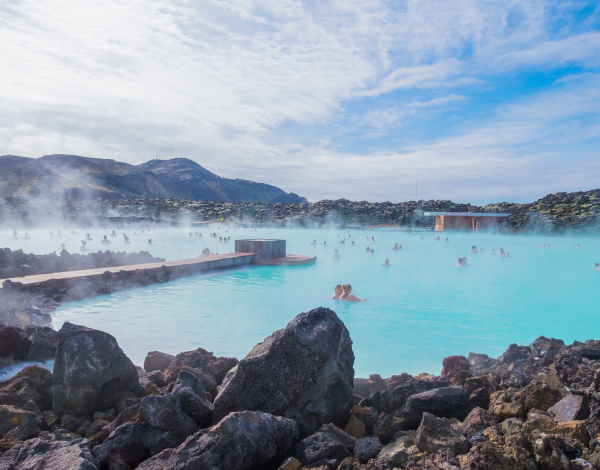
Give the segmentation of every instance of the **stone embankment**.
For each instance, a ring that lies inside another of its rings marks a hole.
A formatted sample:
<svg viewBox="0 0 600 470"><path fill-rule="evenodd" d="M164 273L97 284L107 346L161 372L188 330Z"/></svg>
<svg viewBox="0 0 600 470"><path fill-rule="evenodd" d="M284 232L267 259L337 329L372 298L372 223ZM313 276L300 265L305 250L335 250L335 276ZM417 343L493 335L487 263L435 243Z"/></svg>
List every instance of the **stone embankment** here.
<svg viewBox="0 0 600 470"><path fill-rule="evenodd" d="M165 282L180 277L185 277L195 273L192 267L167 267L149 272L142 270L128 272L123 270L116 274L107 272L100 277L84 277L69 279L58 279L27 285L9 280L4 281L0 290L0 323L23 329L30 327L49 327L52 322L50 313L64 302L111 293L121 290ZM115 267L165 261L164 259L152 257L146 250L136 253L101 251L84 255L71 254L64 250L60 254L40 255L26 254L21 250L12 251L6 248L0 250L0 278L7 277L110 267Z"/></svg>
<svg viewBox="0 0 600 470"><path fill-rule="evenodd" d="M333 311L321 307L302 314L253 348L243 360L217 356L201 348L173 356L155 351L149 352L143 367L135 367L108 333L66 323L55 336L54 372L32 365L0 385L0 469L163 470L297 470L301 469L346 470L438 469L443 470L567 470L600 469L600 340L566 345L561 340L541 337L528 346L511 345L498 359L475 353L445 358L439 376L424 373L414 377L405 373L385 379L373 374L367 379L354 378L352 342L345 326ZM0 351L11 346L0 339Z"/></svg>
<svg viewBox="0 0 600 470"><path fill-rule="evenodd" d="M390 202L375 203L350 201L345 199L320 201L315 203L265 203L259 202L237 203L175 199L84 199L64 198L57 200L29 200L13 198L0 203L0 222L8 223L12 221L32 226L38 221L47 221L47 213L53 213L56 221L61 219L70 224L95 225L114 227L137 223L166 226L224 219L243 223L270 224L278 226L300 227L325 225L350 227L390 224L406 227L433 227L433 218L421 215L428 211L461 212L499 212L512 214L501 224L501 230L513 233L535 231L550 233L560 233L570 230L600 231L600 190L592 190L584 192L552 194L529 204L499 203L482 206L454 203L446 200L412 201L394 204Z"/></svg>
<svg viewBox="0 0 600 470"><path fill-rule="evenodd" d="M0 249L0 279L7 279L13 277L19 277L31 275L101 268L124 266L166 261L162 258L154 257L147 251L142 251L135 253L104 251L91 252L86 254L71 253L63 249L58 256L56 253L41 255L27 254L21 249L13 251L9 248Z"/></svg>
<svg viewBox="0 0 600 470"><path fill-rule="evenodd" d="M0 324L5 324L23 329L27 327L46 327L51 326L52 320L50 313L63 303L149 285L168 282L172 280L187 277L201 273L204 268L199 264L186 264L175 266L163 266L159 268L147 269L138 269L134 271L122 270L116 273L108 271L101 275L60 279L55 279L29 284L8 280L4 281L0 290Z"/></svg>

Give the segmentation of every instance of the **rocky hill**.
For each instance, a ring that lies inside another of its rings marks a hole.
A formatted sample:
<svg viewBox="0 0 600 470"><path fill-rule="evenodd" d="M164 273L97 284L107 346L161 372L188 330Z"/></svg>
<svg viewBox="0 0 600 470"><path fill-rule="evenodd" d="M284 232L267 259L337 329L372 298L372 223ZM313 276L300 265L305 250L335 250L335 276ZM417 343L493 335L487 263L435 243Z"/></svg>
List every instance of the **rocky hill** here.
<svg viewBox="0 0 600 470"><path fill-rule="evenodd" d="M258 201L276 203L304 202L305 199L293 193L287 193L274 186L241 179L230 179L217 176L193 161L183 158L167 160L152 160L140 165L133 165L113 160L91 158L69 155L48 155L37 159L8 155L0 156L0 198L15 197L38 198L69 196L78 197L141 198L174 198L228 202L247 202Z"/></svg>

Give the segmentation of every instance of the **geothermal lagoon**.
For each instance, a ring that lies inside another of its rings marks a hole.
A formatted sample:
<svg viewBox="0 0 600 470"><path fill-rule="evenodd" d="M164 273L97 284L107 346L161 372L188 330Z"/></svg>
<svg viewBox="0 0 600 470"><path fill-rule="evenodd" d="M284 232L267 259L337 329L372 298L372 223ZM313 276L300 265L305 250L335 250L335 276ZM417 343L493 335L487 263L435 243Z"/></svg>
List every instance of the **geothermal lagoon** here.
<svg viewBox="0 0 600 470"><path fill-rule="evenodd" d="M110 230L79 228L74 236L63 230L73 241L62 241L70 252L76 252L87 231L95 241L87 243L91 250L133 251L148 250L153 255L173 260L198 256L204 247L221 254L233 251L235 238L274 238L287 240L287 253L317 256L317 263L303 266L255 266L225 270L64 304L52 314L55 330L67 321L111 333L134 363L141 365L148 351L157 350L173 354L201 347L221 356L244 357L253 346L300 314L318 306L331 307L348 327L353 343L356 376L430 373L439 374L443 357L476 352L498 357L509 343L528 344L541 335L563 339L567 343L599 337L600 272L592 267L600 258L600 240L593 238L510 236L487 233L429 232L406 232L379 230L348 230L250 229L214 227L198 229L158 229L142 234L140 229L126 231L132 243L124 246L119 228L111 246L98 243ZM38 254L60 251L60 240L49 238L48 231L31 231L31 241L12 241L9 232L1 233L5 246ZM351 283L355 295L368 301L356 303L330 299L336 284ZM232 239L226 243L208 237L210 231ZM469 259L466 267L457 267L458 256ZM499 247L510 252L511 258L499 258ZM401 251L391 251L394 242L404 246ZM333 261L334 248L339 250L341 260ZM484 252L470 255L473 244ZM374 255L366 254L366 246L374 248ZM380 266L387 257L392 267ZM541 243L550 244L549 249L539 249Z"/></svg>

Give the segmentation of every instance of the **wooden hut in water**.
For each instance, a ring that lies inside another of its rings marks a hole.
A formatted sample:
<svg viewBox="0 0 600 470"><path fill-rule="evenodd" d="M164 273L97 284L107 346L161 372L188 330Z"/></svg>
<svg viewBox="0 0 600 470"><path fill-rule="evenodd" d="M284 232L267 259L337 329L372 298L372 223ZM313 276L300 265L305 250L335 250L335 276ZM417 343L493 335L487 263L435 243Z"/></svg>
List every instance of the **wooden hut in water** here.
<svg viewBox="0 0 600 470"><path fill-rule="evenodd" d="M501 213L480 213L458 212L424 212L424 216L434 216L435 220L434 231L455 230L465 231L470 230L484 230L497 227L502 220L510 215Z"/></svg>

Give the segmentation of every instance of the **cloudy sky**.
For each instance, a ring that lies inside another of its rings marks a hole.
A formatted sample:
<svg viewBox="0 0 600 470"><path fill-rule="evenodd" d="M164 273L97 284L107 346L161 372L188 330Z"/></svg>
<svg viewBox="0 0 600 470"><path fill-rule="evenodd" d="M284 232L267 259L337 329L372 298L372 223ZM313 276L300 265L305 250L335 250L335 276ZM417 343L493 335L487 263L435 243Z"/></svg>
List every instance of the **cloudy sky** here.
<svg viewBox="0 0 600 470"><path fill-rule="evenodd" d="M252 0L144 0L85 2L70 0L7 0L0 3L0 153L34 157L58 152L139 163L155 158L189 157L221 176L244 178L273 184L316 200L330 198L395 202L414 199L417 179L419 199L450 199L461 202L530 201L553 192L600 188L600 5L597 1L487 0L332 1Z"/></svg>

